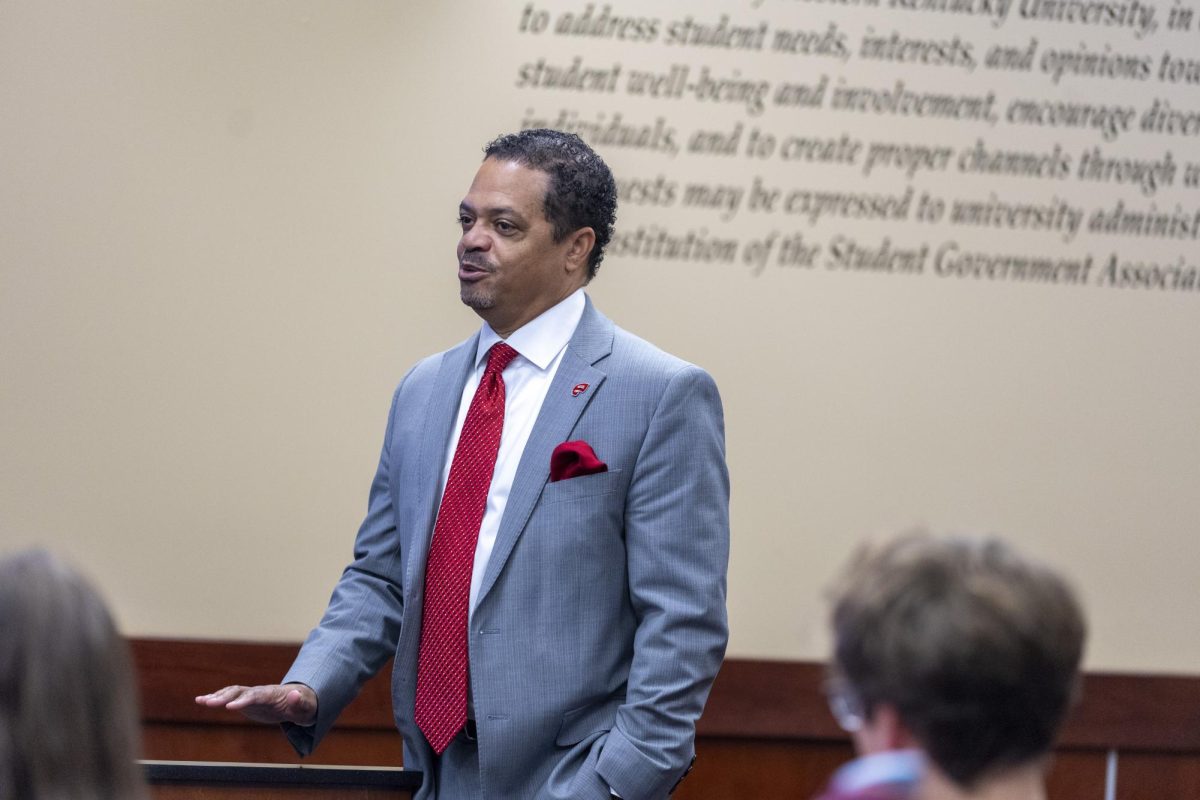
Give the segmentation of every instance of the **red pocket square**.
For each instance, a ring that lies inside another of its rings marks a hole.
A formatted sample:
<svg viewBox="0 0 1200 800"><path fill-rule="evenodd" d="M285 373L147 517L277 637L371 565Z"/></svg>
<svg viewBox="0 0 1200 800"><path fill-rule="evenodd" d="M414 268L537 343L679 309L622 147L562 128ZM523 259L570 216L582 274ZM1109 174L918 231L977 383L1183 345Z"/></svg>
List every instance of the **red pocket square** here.
<svg viewBox="0 0 1200 800"><path fill-rule="evenodd" d="M606 472L608 468L606 464L598 459L590 445L583 440L560 443L553 451L550 464L550 481L555 482L560 480L598 473Z"/></svg>

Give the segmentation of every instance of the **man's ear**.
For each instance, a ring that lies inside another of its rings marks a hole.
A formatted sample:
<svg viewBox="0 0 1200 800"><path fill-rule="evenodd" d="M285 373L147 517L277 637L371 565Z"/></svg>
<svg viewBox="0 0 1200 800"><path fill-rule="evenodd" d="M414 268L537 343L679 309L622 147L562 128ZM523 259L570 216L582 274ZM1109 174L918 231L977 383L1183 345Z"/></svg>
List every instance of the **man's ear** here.
<svg viewBox="0 0 1200 800"><path fill-rule="evenodd" d="M582 274L586 279L590 255L596 243L596 235L594 229L590 227L583 227L567 235L566 265L567 271L573 274Z"/></svg>

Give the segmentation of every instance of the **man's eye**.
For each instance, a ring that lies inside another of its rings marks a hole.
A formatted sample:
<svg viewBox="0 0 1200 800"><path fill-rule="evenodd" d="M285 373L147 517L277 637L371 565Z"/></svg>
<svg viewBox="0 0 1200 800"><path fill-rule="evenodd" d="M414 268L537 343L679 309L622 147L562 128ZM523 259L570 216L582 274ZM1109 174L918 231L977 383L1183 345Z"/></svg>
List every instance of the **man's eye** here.
<svg viewBox="0 0 1200 800"><path fill-rule="evenodd" d="M459 214L456 219L457 224L462 227L468 227L472 221L470 217L463 214Z"/></svg>
<svg viewBox="0 0 1200 800"><path fill-rule="evenodd" d="M517 228L511 223L500 219L495 225L496 229L502 233L509 233L514 232Z"/></svg>

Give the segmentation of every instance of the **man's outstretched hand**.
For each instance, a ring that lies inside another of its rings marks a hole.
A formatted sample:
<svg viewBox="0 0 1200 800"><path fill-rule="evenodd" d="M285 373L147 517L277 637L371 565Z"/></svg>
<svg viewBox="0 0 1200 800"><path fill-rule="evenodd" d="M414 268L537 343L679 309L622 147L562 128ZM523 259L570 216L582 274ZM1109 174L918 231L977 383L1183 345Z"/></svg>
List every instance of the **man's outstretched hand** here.
<svg viewBox="0 0 1200 800"><path fill-rule="evenodd" d="M312 726L317 720L317 696L311 688L303 684L294 683L285 685L239 686L228 686L210 694L197 696L194 701L200 705L212 708L222 707L241 712L252 720L268 723L290 722L302 726Z"/></svg>

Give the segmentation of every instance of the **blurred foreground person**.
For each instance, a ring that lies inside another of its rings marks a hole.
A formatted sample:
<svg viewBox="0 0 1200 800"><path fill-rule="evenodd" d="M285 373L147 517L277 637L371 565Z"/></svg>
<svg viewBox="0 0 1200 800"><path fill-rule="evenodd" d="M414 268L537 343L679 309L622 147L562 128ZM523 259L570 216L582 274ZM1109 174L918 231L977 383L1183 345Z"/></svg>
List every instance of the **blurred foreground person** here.
<svg viewBox="0 0 1200 800"><path fill-rule="evenodd" d="M842 727L850 732L860 757L836 773L822 800L1000 800L1031 800L1045 797L1044 775L1052 742L1078 691L1086 624L1078 602L1063 579L1047 567L1023 558L998 539L939 538L912 533L889 543L861 548L843 573L833 591L832 625L834 645L828 688L830 706Z"/></svg>
<svg viewBox="0 0 1200 800"><path fill-rule="evenodd" d="M147 796L138 759L140 749L139 719L127 643L121 638L101 597L84 578L44 550L29 550L0 560L0 800L139 800Z"/></svg>

